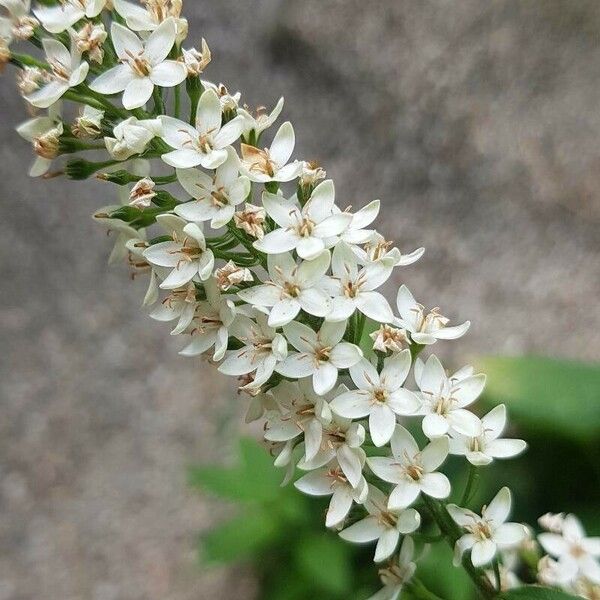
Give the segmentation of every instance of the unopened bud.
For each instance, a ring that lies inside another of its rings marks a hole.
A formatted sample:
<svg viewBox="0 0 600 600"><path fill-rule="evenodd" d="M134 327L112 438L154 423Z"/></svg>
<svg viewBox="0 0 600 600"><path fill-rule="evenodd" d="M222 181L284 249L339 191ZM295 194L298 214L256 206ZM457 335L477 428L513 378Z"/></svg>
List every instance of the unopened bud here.
<svg viewBox="0 0 600 600"><path fill-rule="evenodd" d="M249 269L237 266L233 261L229 261L225 266L216 270L215 274L219 288L224 291L229 290L232 286L237 285L243 282L249 282L253 281L253 276Z"/></svg>
<svg viewBox="0 0 600 600"><path fill-rule="evenodd" d="M53 159L58 156L60 148L60 137L63 132L63 128L62 124L59 124L45 133L37 137L33 141L34 152L39 156L46 159Z"/></svg>
<svg viewBox="0 0 600 600"><path fill-rule="evenodd" d="M379 329L370 334L371 339L374 341L373 349L377 351L384 352L390 351L393 352L399 352L411 342L409 342L406 330L392 327L388 325L381 325Z"/></svg>
<svg viewBox="0 0 600 600"><path fill-rule="evenodd" d="M199 76L211 61L211 52L205 39L202 39L202 47L201 52L194 48L188 50L184 49L182 50L184 62L189 76Z"/></svg>
<svg viewBox="0 0 600 600"><path fill-rule="evenodd" d="M11 53L7 43L4 39L0 38L0 74L4 69L9 62L11 58Z"/></svg>
<svg viewBox="0 0 600 600"><path fill-rule="evenodd" d="M266 212L264 208L247 203L244 211L239 211L234 214L234 220L236 227L243 230L250 236L261 240L264 236L264 230L263 225L266 218Z"/></svg>
<svg viewBox="0 0 600 600"><path fill-rule="evenodd" d="M157 195L155 191L154 193L155 183L152 179L147 177L138 181L132 189L130 193L129 200L130 200L129 205L138 208L142 210L150 206L153 198Z"/></svg>
<svg viewBox="0 0 600 600"><path fill-rule="evenodd" d="M103 63L104 54L103 45L107 38L107 31L102 23L96 24L88 22L75 34L74 39L76 46L80 53L87 52L90 60L99 64Z"/></svg>

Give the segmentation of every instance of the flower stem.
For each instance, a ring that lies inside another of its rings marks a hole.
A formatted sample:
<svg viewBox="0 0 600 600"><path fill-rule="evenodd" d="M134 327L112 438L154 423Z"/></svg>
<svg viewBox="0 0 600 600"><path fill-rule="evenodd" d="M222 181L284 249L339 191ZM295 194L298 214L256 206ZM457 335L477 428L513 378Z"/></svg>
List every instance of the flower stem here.
<svg viewBox="0 0 600 600"><path fill-rule="evenodd" d="M501 577L499 565L498 558L496 557L493 562L493 567L495 579L496 588L498 592L501 592L502 588Z"/></svg>
<svg viewBox="0 0 600 600"><path fill-rule="evenodd" d="M419 600L443 600L443 599L429 590L419 579L413 578L407 585L407 589Z"/></svg>
<svg viewBox="0 0 600 600"><path fill-rule="evenodd" d="M424 502L432 517L436 522L440 530L444 535L451 548L453 548L461 534L460 530L450 516L444 504L425 495L423 495ZM465 556L462 561L462 565L465 570L476 586L478 591L483 598L488 599L494 598L495 592L481 571L472 565L470 558Z"/></svg>
<svg viewBox="0 0 600 600"><path fill-rule="evenodd" d="M181 89L179 85L174 88L174 116L177 120L178 119L180 118L181 106Z"/></svg>
<svg viewBox="0 0 600 600"><path fill-rule="evenodd" d="M468 507L468 505L472 499L475 493L477 485L479 481L479 473L477 469L474 465L470 464L469 468L468 477L464 492L460 502L458 506L464 507Z"/></svg>

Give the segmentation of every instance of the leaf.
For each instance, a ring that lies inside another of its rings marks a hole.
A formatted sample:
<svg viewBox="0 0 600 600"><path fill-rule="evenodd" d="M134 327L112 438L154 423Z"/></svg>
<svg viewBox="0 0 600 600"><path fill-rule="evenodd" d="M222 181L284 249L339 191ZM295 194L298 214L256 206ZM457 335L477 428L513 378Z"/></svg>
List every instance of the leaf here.
<svg viewBox="0 0 600 600"><path fill-rule="evenodd" d="M313 585L333 594L345 594L351 590L352 582L352 576L350 568L350 553L347 545L329 532L312 535L301 540L296 550L296 560L298 568Z"/></svg>
<svg viewBox="0 0 600 600"><path fill-rule="evenodd" d="M565 436L580 441L593 441L600 431L600 366L572 361L564 361L538 357L511 358L507 357L484 357L478 361L478 365L488 376L484 400L491 406L501 403L506 404L510 414L517 420L533 430L554 433L560 432Z"/></svg>
<svg viewBox="0 0 600 600"><path fill-rule="evenodd" d="M205 561L209 563L226 563L246 558L259 552L272 543L282 533L277 526L277 522L272 519L267 510L257 509L249 513L239 516L212 530L201 539L201 553Z"/></svg>
<svg viewBox="0 0 600 600"><path fill-rule="evenodd" d="M419 563L420 575L427 587L444 598L450 598L454 600L469 600L472 596L473 584L464 570L453 566L453 550L444 544L436 544L428 547Z"/></svg>
<svg viewBox="0 0 600 600"><path fill-rule="evenodd" d="M503 600L577 600L576 597L558 590L536 586L526 586L503 593L500 597Z"/></svg>
<svg viewBox="0 0 600 600"><path fill-rule="evenodd" d="M243 501L268 501L276 499L281 493L280 481L282 476L273 465L271 457L256 441L249 439L241 439L240 446L241 465L233 468L214 466L193 467L188 472L188 480L190 485L210 492L218 496L232 500Z"/></svg>

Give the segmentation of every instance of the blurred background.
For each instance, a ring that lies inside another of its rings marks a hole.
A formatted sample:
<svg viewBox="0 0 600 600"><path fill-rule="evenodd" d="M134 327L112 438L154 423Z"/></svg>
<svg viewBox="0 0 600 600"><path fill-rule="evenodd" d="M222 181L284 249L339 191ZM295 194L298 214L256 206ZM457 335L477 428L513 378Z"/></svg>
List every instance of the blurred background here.
<svg viewBox="0 0 600 600"><path fill-rule="evenodd" d="M243 92L243 103L272 106L281 94L287 99L283 117L295 123L298 157L318 160L336 182L339 205L359 207L376 197L383 200L379 229L405 252L424 245L428 250L418 265L397 271L393 286L406 283L418 299L460 322L471 318L472 330L459 342L434 348L456 367L484 355L537 355L590 362L600 359L600 4L594 0L463 0L456 2L393 0L251 0L187 1L184 9L190 19L190 46L205 36L214 54L206 78ZM0 83L0 256L0 600L188 600L316 597L279 589L251 564L263 555L281 557L280 570L294 562L282 553L297 530L321 532L319 504L298 505L296 515L284 515L274 534L257 525L257 543L242 550L251 561L208 568L206 543L202 544L203 562L198 560L198 538L238 511L188 485L187 466L234 460L246 399L236 395L232 383L203 363L178 357L180 343L139 311L144 282L130 281L127 267L107 268L111 243L89 217L96 208L114 202L113 189L95 182L38 181L26 176L32 152L13 130L27 116L8 69ZM489 402L511 402L518 432L532 443L528 457L492 474L494 488L508 481L517 488L519 518L531 518L547 510L578 510L591 530L598 535L599 391L598 370L570 363L489 361L492 376ZM307 541L294 560L309 574L314 550ZM218 565L237 556L213 543L207 552ZM328 572L358 564L365 554L342 555ZM338 598L344 590L325 583L319 598ZM335 555L330 538L317 537L324 556ZM235 481L254 476L242 470L234 472ZM261 500L281 504L270 492ZM193 480L206 490L205 478Z"/></svg>

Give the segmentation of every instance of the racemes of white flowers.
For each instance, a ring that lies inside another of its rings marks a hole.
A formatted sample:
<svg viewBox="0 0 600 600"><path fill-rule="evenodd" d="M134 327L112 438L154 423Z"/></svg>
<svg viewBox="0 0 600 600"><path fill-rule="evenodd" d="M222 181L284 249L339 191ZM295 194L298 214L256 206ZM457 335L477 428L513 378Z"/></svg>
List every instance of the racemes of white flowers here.
<svg viewBox="0 0 600 600"><path fill-rule="evenodd" d="M486 381L469 366L450 373L430 351L432 344L461 337L469 328L469 321L454 326L436 307L428 312L402 283L393 308L381 291L382 286L405 280L405 269L423 256L423 247L405 255L374 228L380 200L341 210L336 204L334 183L316 162L294 158L295 132L289 121L270 134L283 109L283 98L270 110L251 111L227 86L200 79L212 58L204 39L200 51L180 48L188 31L181 0L145 0L141 5L125 0L66 0L30 11L29 0L0 0L0 68L11 62L20 68L19 90L32 107L49 110L23 123L17 132L33 146L37 158L29 173L34 176L92 177L118 184L120 203L100 209L94 217L114 238L110 262L126 261L133 275L150 279L143 302L149 314L187 342L180 354L207 357L224 374L239 378L239 389L253 397L247 420L264 420L264 437L286 480L308 495L331 496L325 524L353 543L376 543L374 561L389 561L379 572L384 587L371 600L397 600L406 586L419 597L414 543L420 554L425 540L446 536L453 543L447 511L464 531L456 544L457 556L469 550L475 567L486 565L501 551L500 579L520 584L512 568L521 547L530 549L535 542L522 525L507 522L511 493L504 487L480 516L470 510L466 486L464 508L446 504L453 487L442 469L449 453L462 458L472 484L479 468L520 453L527 447L523 440L502 437L508 427L504 405L483 414L474 406ZM599 539L586 537L575 516L544 518L540 543L545 552L536 575L540 581L593 600L600 594ZM44 47L46 62L13 53L9 45L28 38ZM469 571L479 588L494 594L495 575L478 568ZM49 169L64 154L79 154L63 168ZM105 160L86 161L78 152L104 153ZM420 506L424 506L440 531L426 518L421 532ZM76 111L60 106L70 101L86 108Z"/></svg>
<svg viewBox="0 0 600 600"><path fill-rule="evenodd" d="M455 562L459 564L465 551L470 551L470 558L473 565L478 567L488 564L495 557L499 550L514 547L526 539L528 534L527 530L522 524L506 522L510 513L512 500L510 491L507 487L503 487L489 504L483 507L481 516L468 509L462 508L452 504L448 505L447 509L453 519L466 533L456 542L455 551Z"/></svg>
<svg viewBox="0 0 600 600"><path fill-rule="evenodd" d="M173 87L184 81L187 76L187 70L181 62L167 59L176 41L176 25L174 19L167 19L144 41L128 29L117 23L112 24L111 37L115 50L121 64L105 72L92 82L91 89L102 94L114 94L123 92L122 104L127 110L144 106L152 96L155 86L166 88Z"/></svg>

